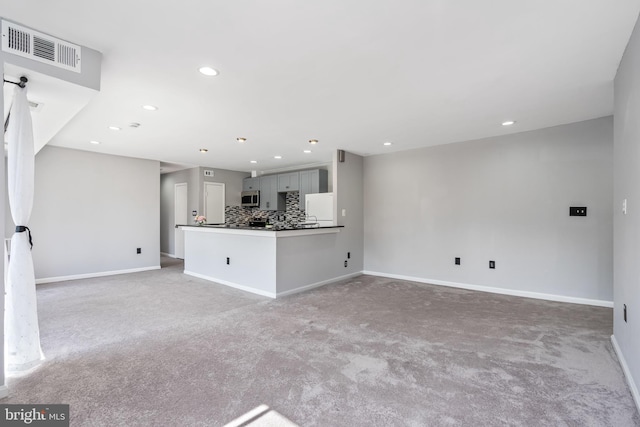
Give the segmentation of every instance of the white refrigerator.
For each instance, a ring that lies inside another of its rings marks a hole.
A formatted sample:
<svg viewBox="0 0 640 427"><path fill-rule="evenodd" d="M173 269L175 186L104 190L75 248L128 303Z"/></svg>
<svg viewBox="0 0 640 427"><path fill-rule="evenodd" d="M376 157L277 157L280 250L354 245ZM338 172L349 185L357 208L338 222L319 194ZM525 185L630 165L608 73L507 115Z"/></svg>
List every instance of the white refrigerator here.
<svg viewBox="0 0 640 427"><path fill-rule="evenodd" d="M306 194L304 204L305 202L305 213L306 217L305 222L309 224L312 223L317 223L319 227L328 226L335 226L336 224L334 213L334 193L314 193L310 194Z"/></svg>

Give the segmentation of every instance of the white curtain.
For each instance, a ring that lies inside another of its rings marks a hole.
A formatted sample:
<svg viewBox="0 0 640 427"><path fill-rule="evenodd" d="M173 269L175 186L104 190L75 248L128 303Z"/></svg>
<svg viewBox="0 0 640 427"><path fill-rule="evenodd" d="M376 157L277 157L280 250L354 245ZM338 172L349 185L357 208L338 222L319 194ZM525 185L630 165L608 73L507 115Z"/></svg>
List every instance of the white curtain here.
<svg viewBox="0 0 640 427"><path fill-rule="evenodd" d="M32 122L27 97L27 89L16 86L7 130L8 142L8 193L12 217L16 227L16 232L11 239L10 257L6 295L5 330L5 344L7 359L7 366L10 371L26 370L38 365L43 358L40 343L34 271L31 250L31 234L27 227L32 210L34 193L34 148Z"/></svg>

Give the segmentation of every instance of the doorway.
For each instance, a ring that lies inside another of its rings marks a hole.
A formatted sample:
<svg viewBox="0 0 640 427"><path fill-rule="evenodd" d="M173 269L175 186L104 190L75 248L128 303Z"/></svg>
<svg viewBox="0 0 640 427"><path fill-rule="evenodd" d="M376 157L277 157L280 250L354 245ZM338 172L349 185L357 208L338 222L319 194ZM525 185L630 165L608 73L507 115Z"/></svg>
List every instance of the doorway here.
<svg viewBox="0 0 640 427"><path fill-rule="evenodd" d="M204 185L204 214L207 219L207 224L223 224L225 221L225 183L205 182Z"/></svg>
<svg viewBox="0 0 640 427"><path fill-rule="evenodd" d="M175 184L174 207L174 225L188 225L188 183L179 183ZM174 254L176 258L184 259L184 232L180 227L175 227L174 238Z"/></svg>

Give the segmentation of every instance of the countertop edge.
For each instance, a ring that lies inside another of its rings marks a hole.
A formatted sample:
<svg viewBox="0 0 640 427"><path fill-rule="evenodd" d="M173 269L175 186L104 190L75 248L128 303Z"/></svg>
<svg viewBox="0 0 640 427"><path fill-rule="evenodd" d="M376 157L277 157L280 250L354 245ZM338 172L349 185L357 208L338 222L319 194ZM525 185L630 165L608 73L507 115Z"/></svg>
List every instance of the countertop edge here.
<svg viewBox="0 0 640 427"><path fill-rule="evenodd" d="M258 229L211 226L178 225L182 230L191 232L194 231L199 232L225 234L247 235L265 237L283 237L304 236L322 234L330 234L339 233L344 226L319 227L313 228L306 228L282 230L268 229Z"/></svg>

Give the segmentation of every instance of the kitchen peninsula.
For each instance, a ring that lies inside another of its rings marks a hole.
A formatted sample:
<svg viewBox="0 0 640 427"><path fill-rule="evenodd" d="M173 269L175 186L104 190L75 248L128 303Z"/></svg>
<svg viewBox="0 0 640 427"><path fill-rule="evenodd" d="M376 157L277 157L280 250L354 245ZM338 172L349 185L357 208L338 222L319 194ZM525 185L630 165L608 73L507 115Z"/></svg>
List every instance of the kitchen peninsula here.
<svg viewBox="0 0 640 427"><path fill-rule="evenodd" d="M205 226L180 226L184 231L185 256L183 273L272 298L299 292L341 279L344 277L333 277L334 266L344 262L344 255L336 251L337 235L342 228L338 226L300 229L282 229L247 227Z"/></svg>

